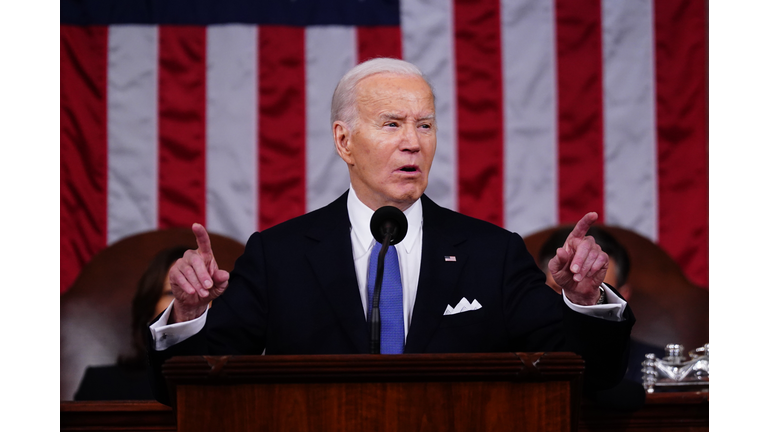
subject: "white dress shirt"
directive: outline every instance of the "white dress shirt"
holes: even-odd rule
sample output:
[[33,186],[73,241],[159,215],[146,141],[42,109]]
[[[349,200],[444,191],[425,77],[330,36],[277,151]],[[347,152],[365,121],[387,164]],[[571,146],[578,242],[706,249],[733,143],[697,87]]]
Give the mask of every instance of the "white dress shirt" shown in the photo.
[[[421,263],[423,214],[421,199],[417,201],[404,211],[408,224],[406,235],[404,239],[394,247],[397,251],[400,270],[403,294],[403,310],[405,337],[407,337],[416,296]],[[351,225],[350,233],[355,267],[363,308],[367,319],[367,285],[370,255],[375,244],[375,240],[370,230],[370,221],[373,215],[374,211],[361,202],[350,185],[347,203],[349,217]]]
[[[414,306],[420,271],[423,231],[423,211],[420,199],[403,212],[408,220],[408,230],[406,236],[401,242],[394,246],[397,251],[402,281],[403,295],[403,315],[406,340]],[[367,318],[367,285],[369,260],[375,241],[370,230],[370,220],[374,211],[361,202],[350,184],[347,205],[351,225],[350,232],[354,262],[364,314]],[[150,328],[155,344],[155,350],[161,351],[194,335],[203,328],[207,315],[207,310],[199,317],[193,320],[181,323],[167,324],[170,312],[173,306],[173,302]],[[563,299],[570,308],[580,313],[613,321],[622,321],[626,302],[616,295],[607,286],[603,285],[606,293],[606,304],[590,306],[575,305],[563,293]]]

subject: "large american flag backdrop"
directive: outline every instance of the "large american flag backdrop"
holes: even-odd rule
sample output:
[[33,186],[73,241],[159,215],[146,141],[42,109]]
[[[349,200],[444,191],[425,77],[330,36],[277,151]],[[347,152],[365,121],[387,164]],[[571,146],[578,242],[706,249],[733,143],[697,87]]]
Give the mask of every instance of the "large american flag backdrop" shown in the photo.
[[366,59],[382,56],[402,58],[419,66],[435,87],[439,144],[426,193],[440,204],[526,235],[558,223],[576,222],[587,211],[598,210],[601,222],[629,228],[655,241],[675,259],[694,283],[708,287],[708,230],[707,3],[703,0],[259,0],[61,1],[61,292],[66,292],[88,260],[105,247],[125,237],[149,230],[202,223],[211,231],[245,242],[251,233],[325,205],[349,187],[347,168],[334,151],[330,127],[330,98],[337,81],[350,67]]

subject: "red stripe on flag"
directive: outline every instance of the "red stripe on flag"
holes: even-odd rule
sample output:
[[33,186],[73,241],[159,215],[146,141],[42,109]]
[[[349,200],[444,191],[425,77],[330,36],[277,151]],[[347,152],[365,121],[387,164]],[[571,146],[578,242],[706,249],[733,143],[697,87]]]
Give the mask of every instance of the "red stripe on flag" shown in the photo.
[[558,162],[559,219],[561,223],[574,223],[588,212],[597,211],[600,217],[600,221],[604,220],[604,187],[603,122],[602,105],[603,95],[602,74],[601,11],[600,2],[589,0],[557,0],[556,6],[557,76],[558,98]]
[[159,30],[159,118],[158,122],[159,144],[159,178],[158,209],[159,227],[191,226],[194,222],[205,223],[206,190],[205,186],[206,168],[205,158],[206,66],[206,28],[196,26],[161,26]]
[[458,155],[458,208],[462,213],[491,222],[500,226],[504,226],[503,207],[503,90],[500,21],[500,6],[498,1],[490,0],[471,1],[459,0],[454,5],[456,79],[457,83]]
[[402,40],[401,31],[399,26],[376,26],[374,27],[357,27],[357,33],[358,55],[358,64],[373,58],[385,57],[402,59]]
[[79,27],[62,25],[60,29],[60,181],[60,293],[66,292],[75,280],[83,266],[100,250],[106,247],[107,239],[107,64],[108,30],[101,26]]
[[259,138],[258,162],[259,188],[259,216],[258,225],[261,230],[305,213],[306,204],[305,143],[306,137],[304,29],[300,27],[274,26],[260,26],[258,32],[259,101],[258,106]]
[[655,1],[655,44],[657,104],[656,108],[658,137],[659,243],[677,262],[691,281],[706,288],[709,284],[708,273],[708,138],[707,15],[706,2],[681,0]]

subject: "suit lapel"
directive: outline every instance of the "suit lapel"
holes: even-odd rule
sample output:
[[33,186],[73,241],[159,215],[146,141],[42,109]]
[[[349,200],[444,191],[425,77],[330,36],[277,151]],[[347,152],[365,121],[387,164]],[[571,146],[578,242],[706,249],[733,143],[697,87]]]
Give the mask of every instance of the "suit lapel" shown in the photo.
[[360,353],[368,352],[368,331],[356,277],[350,235],[350,226],[347,208],[347,192],[320,212],[317,223],[307,233],[307,237],[315,242],[315,246],[309,249],[306,257],[309,262],[320,287],[325,294],[341,326]]
[[[440,216],[440,212],[446,212],[424,195],[422,199],[424,221],[423,225],[422,252],[420,272],[416,298],[404,352],[409,353],[419,353],[424,352],[432,335],[439,325],[446,307],[451,299],[451,294],[455,292],[461,272],[470,257],[458,247],[467,239],[462,233],[452,233],[444,226],[445,218]],[[446,257],[455,257],[455,261],[446,259]]]

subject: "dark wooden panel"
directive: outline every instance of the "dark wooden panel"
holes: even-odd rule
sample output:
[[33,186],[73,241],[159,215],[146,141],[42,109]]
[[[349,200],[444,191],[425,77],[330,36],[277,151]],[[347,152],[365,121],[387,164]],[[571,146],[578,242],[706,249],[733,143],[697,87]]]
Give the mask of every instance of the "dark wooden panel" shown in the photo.
[[623,412],[607,410],[602,408],[585,404],[582,408],[582,414],[579,426],[579,431],[591,432],[606,431],[659,432],[700,432],[709,430],[709,392],[679,392],[677,393],[656,393],[647,395],[645,404],[643,408],[634,412]]
[[[273,431],[369,431],[373,432],[422,431],[428,432],[505,430],[512,431],[568,431],[570,422],[570,396],[568,383],[560,382],[531,383],[494,382],[394,382],[386,383],[258,384],[238,386],[179,386],[177,403],[180,411],[188,413],[180,417],[178,423],[179,431],[227,430],[234,431],[256,430]],[[204,410],[194,409],[200,400],[206,401]]]
[[583,360],[573,353],[496,353],[492,354],[407,354],[395,356],[374,355],[178,357],[164,363],[163,373],[175,390],[179,432],[219,430],[240,431],[311,431],[320,430],[347,432],[366,430],[374,432],[421,431],[429,432],[506,430],[531,432],[575,430],[578,399],[575,389],[579,388],[584,366]]
[[297,383],[330,382],[456,381],[496,381],[500,380],[535,381],[574,380],[583,374],[584,362],[578,354],[551,352],[547,353],[487,353],[465,354],[403,354],[395,356],[371,355],[281,355],[257,356],[196,356],[174,357],[163,364],[163,374],[172,384]]
[[60,421],[61,431],[176,431],[176,416],[171,408],[154,401],[84,401],[80,402],[62,401],[60,405]]
[[[607,410],[585,404],[581,409],[581,417],[578,430],[585,432],[609,431],[656,432],[697,432],[709,430],[709,402],[708,393],[659,393],[648,395],[644,408],[634,412],[620,412]],[[155,402],[133,401],[93,402],[61,402],[61,431],[176,431],[175,414],[171,408]],[[363,423],[370,420],[370,416],[354,410],[356,391],[351,383],[346,396],[334,394],[316,395],[311,402],[329,410],[329,415],[349,415],[354,421]],[[284,411],[274,412],[268,409],[262,415],[271,422],[281,418],[295,421],[296,416],[302,414],[302,405],[310,401],[298,399],[296,403],[288,404]],[[451,395],[457,406],[468,406],[482,402],[476,393],[469,392],[461,396]],[[451,417],[446,417],[435,423],[442,425],[465,412],[464,408],[455,411]],[[217,413],[220,427],[215,430],[226,430],[224,425],[232,421]],[[540,410],[533,400],[524,401],[526,410]],[[239,400],[233,403],[242,410],[249,410],[244,400]],[[316,430],[329,430],[329,423],[314,424]],[[489,415],[488,425],[495,425],[500,417]],[[420,428],[427,430],[431,425],[421,421]],[[488,397],[495,398],[497,393],[489,392]],[[543,414],[537,412],[536,417],[541,418]],[[413,395],[409,395],[409,399],[418,399]],[[342,422],[342,428],[347,428],[347,424]],[[275,386],[274,392],[279,392]]]

